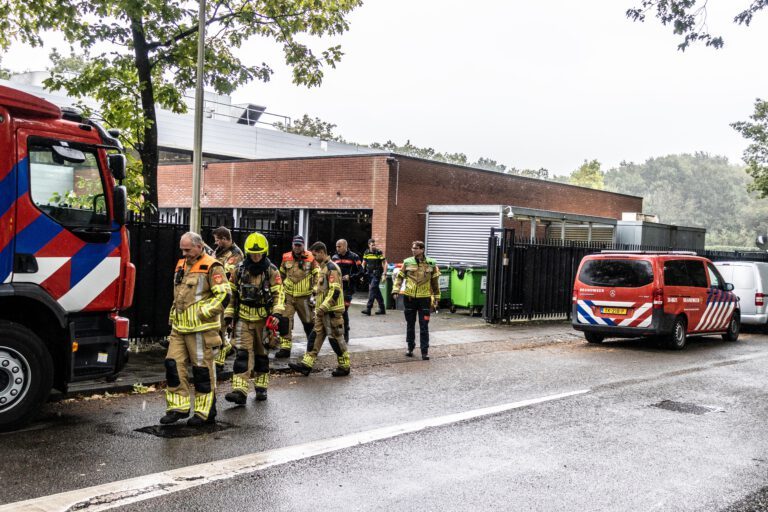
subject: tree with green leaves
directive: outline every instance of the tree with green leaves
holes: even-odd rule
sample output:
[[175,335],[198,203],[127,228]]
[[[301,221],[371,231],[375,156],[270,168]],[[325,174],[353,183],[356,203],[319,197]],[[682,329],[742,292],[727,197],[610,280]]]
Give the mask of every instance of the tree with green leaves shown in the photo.
[[343,143],[346,142],[342,136],[333,133],[337,125],[323,120],[317,117],[312,118],[305,113],[300,119],[295,120],[290,124],[286,124],[278,122],[273,125],[276,129],[289,133],[318,138],[324,140],[335,141]]
[[743,137],[751,142],[743,154],[743,158],[747,166],[747,173],[754,179],[749,185],[749,190],[758,193],[761,198],[768,197],[768,102],[758,99],[755,103],[755,109],[753,114],[750,118],[752,122],[747,121],[732,123],[731,126],[739,132]]
[[520,169],[513,167],[509,167],[505,172],[509,174],[545,180],[550,180],[550,175],[548,169],[544,168],[534,169]]
[[[659,19],[662,24],[672,26],[674,34],[682,36],[683,40],[678,46],[679,50],[684,51],[691,43],[702,42],[707,46],[720,48],[725,44],[722,36],[710,34],[706,25],[707,16],[707,1],[705,0],[697,4],[697,0],[642,0],[639,6],[631,8],[626,11],[627,17],[634,21],[644,22],[649,13]],[[745,9],[736,12],[733,21],[737,24],[749,26],[755,14],[768,6],[768,0],[752,0],[751,4]]]
[[[52,90],[64,89],[73,98],[91,97],[99,104],[100,115],[108,126],[122,128],[126,139],[140,154],[146,206],[157,206],[158,137],[155,106],[177,113],[187,112],[183,92],[194,88],[196,76],[198,13],[194,3],[178,0],[9,0],[0,4],[0,48],[7,49],[11,44],[22,43],[41,47],[43,31],[60,31],[71,45],[79,46],[85,57],[86,65],[77,76],[54,72],[45,84]],[[205,85],[220,94],[231,94],[237,87],[254,80],[268,81],[274,72],[268,63],[245,62],[233,52],[247,40],[256,37],[268,39],[282,46],[285,61],[292,69],[294,83],[311,87],[321,85],[325,67],[335,67],[343,55],[339,45],[331,46],[317,53],[300,40],[300,36],[335,36],[348,30],[347,16],[362,0],[213,0],[206,5]]]
[[742,166],[730,164],[726,158],[699,152],[694,154],[681,154],[652,158],[640,164],[622,162],[619,167],[608,171],[605,175],[606,189],[621,193],[643,196],[643,212],[658,215],[662,223],[707,228],[707,245],[752,246],[756,235],[768,232],[768,202],[747,191],[747,183],[749,179]]
[[569,178],[569,183],[575,185],[601,190],[605,188],[604,175],[599,161],[595,159],[591,161],[585,160],[583,164],[577,169],[572,172]]
[[408,139],[404,145],[400,145],[390,140],[384,143],[371,143],[370,148],[379,149],[413,157],[460,165],[468,165],[468,159],[465,153],[445,153],[439,152],[430,147],[419,147],[413,144]]

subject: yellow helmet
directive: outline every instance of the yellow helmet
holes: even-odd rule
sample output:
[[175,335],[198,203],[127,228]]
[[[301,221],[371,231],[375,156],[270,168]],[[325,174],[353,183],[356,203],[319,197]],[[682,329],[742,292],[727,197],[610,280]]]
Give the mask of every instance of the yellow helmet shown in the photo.
[[246,240],[244,248],[246,254],[267,254],[269,247],[268,241],[266,237],[260,233],[256,232],[249,235]]

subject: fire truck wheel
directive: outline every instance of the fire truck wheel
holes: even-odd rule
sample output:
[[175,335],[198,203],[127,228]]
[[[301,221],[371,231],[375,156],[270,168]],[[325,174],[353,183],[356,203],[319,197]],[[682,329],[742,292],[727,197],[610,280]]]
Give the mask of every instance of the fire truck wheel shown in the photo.
[[12,322],[0,321],[0,431],[7,431],[17,429],[30,421],[47,398],[52,386],[53,366],[51,357],[45,345],[37,335],[27,328]]
[[591,332],[585,332],[584,334],[587,341],[587,342],[591,343],[596,344],[602,343],[604,339],[604,336],[600,334]]
[[728,325],[728,329],[725,334],[722,335],[723,340],[733,342],[737,341],[740,333],[740,315],[735,311]]
[[686,319],[679,315],[674,321],[672,330],[667,339],[667,347],[674,350],[681,350],[685,347],[687,339],[687,332],[686,334],[687,324]]

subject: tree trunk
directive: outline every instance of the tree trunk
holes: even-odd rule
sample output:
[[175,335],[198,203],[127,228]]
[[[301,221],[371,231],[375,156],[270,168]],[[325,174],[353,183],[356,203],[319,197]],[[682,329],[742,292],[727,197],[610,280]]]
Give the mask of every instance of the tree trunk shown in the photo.
[[144,31],[142,19],[131,18],[131,26],[134,45],[135,61],[139,82],[142,106],[145,122],[143,141],[139,149],[142,165],[142,173],[146,190],[144,209],[145,213],[150,213],[158,207],[157,170],[159,160],[158,147],[158,135],[153,87],[148,47]]

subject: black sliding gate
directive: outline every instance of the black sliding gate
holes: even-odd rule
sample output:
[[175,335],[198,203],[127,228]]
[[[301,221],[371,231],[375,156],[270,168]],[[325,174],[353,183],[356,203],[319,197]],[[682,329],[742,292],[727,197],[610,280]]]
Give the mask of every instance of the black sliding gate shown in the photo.
[[[583,256],[604,250],[655,251],[682,250],[677,248],[551,240],[531,240],[527,238],[515,238],[515,230],[493,228],[488,242],[487,294],[484,315],[487,322],[494,323],[525,319],[571,318],[572,288],[578,267]],[[700,255],[715,261],[721,260],[768,261],[768,252],[695,251]]]

